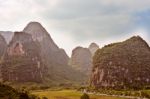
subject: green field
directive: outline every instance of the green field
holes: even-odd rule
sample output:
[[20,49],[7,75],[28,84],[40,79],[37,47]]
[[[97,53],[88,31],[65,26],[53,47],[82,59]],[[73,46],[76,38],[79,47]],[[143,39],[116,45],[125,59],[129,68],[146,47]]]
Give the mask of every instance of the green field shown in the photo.
[[[31,93],[35,95],[36,95],[42,98],[43,97],[45,96],[49,99],[80,99],[80,98],[82,94],[83,93],[73,90],[64,90],[56,91],[46,90],[48,91],[44,90],[46,91],[35,91]],[[102,96],[94,95],[90,95],[90,99],[127,99],[125,98],[114,97],[108,96]]]

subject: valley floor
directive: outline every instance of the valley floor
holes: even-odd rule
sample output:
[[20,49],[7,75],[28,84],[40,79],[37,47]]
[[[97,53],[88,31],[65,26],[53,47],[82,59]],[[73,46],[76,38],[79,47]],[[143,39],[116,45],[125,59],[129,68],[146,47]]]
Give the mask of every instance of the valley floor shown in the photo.
[[[48,90],[42,91],[43,90],[39,91],[33,91],[32,94],[36,95],[42,98],[43,97],[45,96],[46,97],[49,99],[80,99],[80,98],[82,94],[81,92],[73,90],[66,90],[54,91]],[[128,98],[123,98],[110,96],[96,95],[91,94],[90,96],[89,94],[90,98],[91,99],[126,99]]]

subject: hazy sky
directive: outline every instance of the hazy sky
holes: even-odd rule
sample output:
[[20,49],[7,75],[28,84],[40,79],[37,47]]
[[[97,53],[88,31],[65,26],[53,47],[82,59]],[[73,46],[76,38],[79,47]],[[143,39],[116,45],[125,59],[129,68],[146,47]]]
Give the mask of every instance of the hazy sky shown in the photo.
[[37,21],[41,23],[48,31],[58,46],[65,49],[67,53],[71,54],[71,50],[77,46],[87,47],[91,42],[95,42],[101,46],[102,46],[111,42],[121,41],[126,39],[134,35],[138,35],[142,36],[145,40],[149,41],[150,33],[149,35],[150,29],[150,0],[0,0],[0,30],[7,31],[17,31],[21,30],[25,27],[28,22],[33,21]]

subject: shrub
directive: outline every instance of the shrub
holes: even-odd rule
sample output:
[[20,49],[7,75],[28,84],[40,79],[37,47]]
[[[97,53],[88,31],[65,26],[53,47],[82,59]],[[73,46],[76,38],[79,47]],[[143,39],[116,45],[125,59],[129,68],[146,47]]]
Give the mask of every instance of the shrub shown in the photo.
[[7,85],[1,84],[0,85],[0,99],[4,99],[4,97],[7,97],[11,99],[19,99],[19,95],[18,91],[11,87]]
[[30,95],[30,99],[40,99],[38,96],[34,95]]
[[30,99],[27,93],[20,93],[20,98],[18,99]]
[[80,99],[90,99],[88,95],[89,94],[84,93],[81,97]]
[[47,97],[43,97],[42,99],[49,99]]
[[141,96],[149,99],[150,97],[150,92],[148,91],[141,91]]

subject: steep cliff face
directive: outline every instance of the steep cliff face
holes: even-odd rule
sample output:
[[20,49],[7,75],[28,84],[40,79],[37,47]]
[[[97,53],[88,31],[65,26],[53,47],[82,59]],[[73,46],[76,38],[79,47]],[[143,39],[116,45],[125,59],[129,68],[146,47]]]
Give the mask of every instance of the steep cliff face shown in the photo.
[[7,44],[3,36],[1,34],[0,37],[0,61],[2,57],[6,51],[7,47]]
[[42,60],[48,68],[48,73],[49,77],[52,82],[55,81],[58,83],[59,82],[69,81],[82,80],[82,75],[73,69],[72,67],[68,66],[68,64],[69,58],[64,50],[59,48],[54,42],[49,34],[41,24],[37,22],[31,22],[24,28],[23,32],[27,33],[31,35],[34,41],[38,41],[41,47],[41,51],[40,53]]
[[[2,61],[2,60],[4,57],[4,55],[7,49],[7,44],[3,36],[1,34],[0,36],[0,65]],[[1,66],[0,67],[0,81],[2,81],[2,77]]]
[[[23,31],[27,33],[31,34],[34,41],[38,41],[40,43],[41,47],[41,54],[45,60],[45,62],[46,60],[48,65],[50,61],[50,63],[59,63],[61,62],[61,64],[67,65],[69,57],[66,55],[65,51],[61,51],[63,50],[59,48],[58,47],[54,42],[47,31],[45,29],[40,23],[36,22],[30,22],[24,29]],[[64,61],[61,61],[62,59]],[[51,57],[52,56],[54,57]]]
[[89,75],[92,67],[92,55],[88,48],[78,47],[76,47],[72,52],[72,54],[70,64],[72,67],[86,74],[87,75]]
[[49,50],[51,50],[55,51],[59,50],[58,46],[56,45],[52,39],[49,34],[46,30],[40,23],[36,22],[31,22],[28,24],[27,25],[24,29],[23,32],[25,32],[31,34],[34,41],[36,40],[40,42],[41,44],[45,44],[43,46],[44,48],[42,49],[47,48],[45,49],[49,48]]
[[5,39],[7,43],[8,45],[10,41],[11,41],[14,34],[13,32],[9,31],[0,31],[0,33]]
[[10,43],[9,44],[1,65],[2,71],[2,77],[4,81],[24,82],[31,82],[29,81],[38,82],[42,82],[43,79],[47,72],[47,70],[44,64],[41,60],[40,54],[40,44],[39,46],[38,42],[33,41],[32,36],[29,34],[22,32],[15,32],[15,33]]
[[77,70],[81,71],[82,72],[88,76],[89,76],[90,73],[91,75],[92,65],[92,58],[95,53],[98,48],[99,50],[99,46],[95,43],[91,43],[88,48],[78,47],[77,47],[74,49],[73,49],[71,57],[69,64],[70,65]]
[[99,48],[99,46],[95,43],[91,43],[88,48],[92,54],[93,57],[95,53]]
[[91,81],[91,85],[95,86],[97,88],[103,87],[110,88],[110,87],[117,88],[140,88],[150,85],[150,49],[146,42],[140,37],[138,35],[137,37],[133,37],[123,42],[111,44],[106,46],[101,49],[98,50],[95,55],[93,61],[93,67]]

